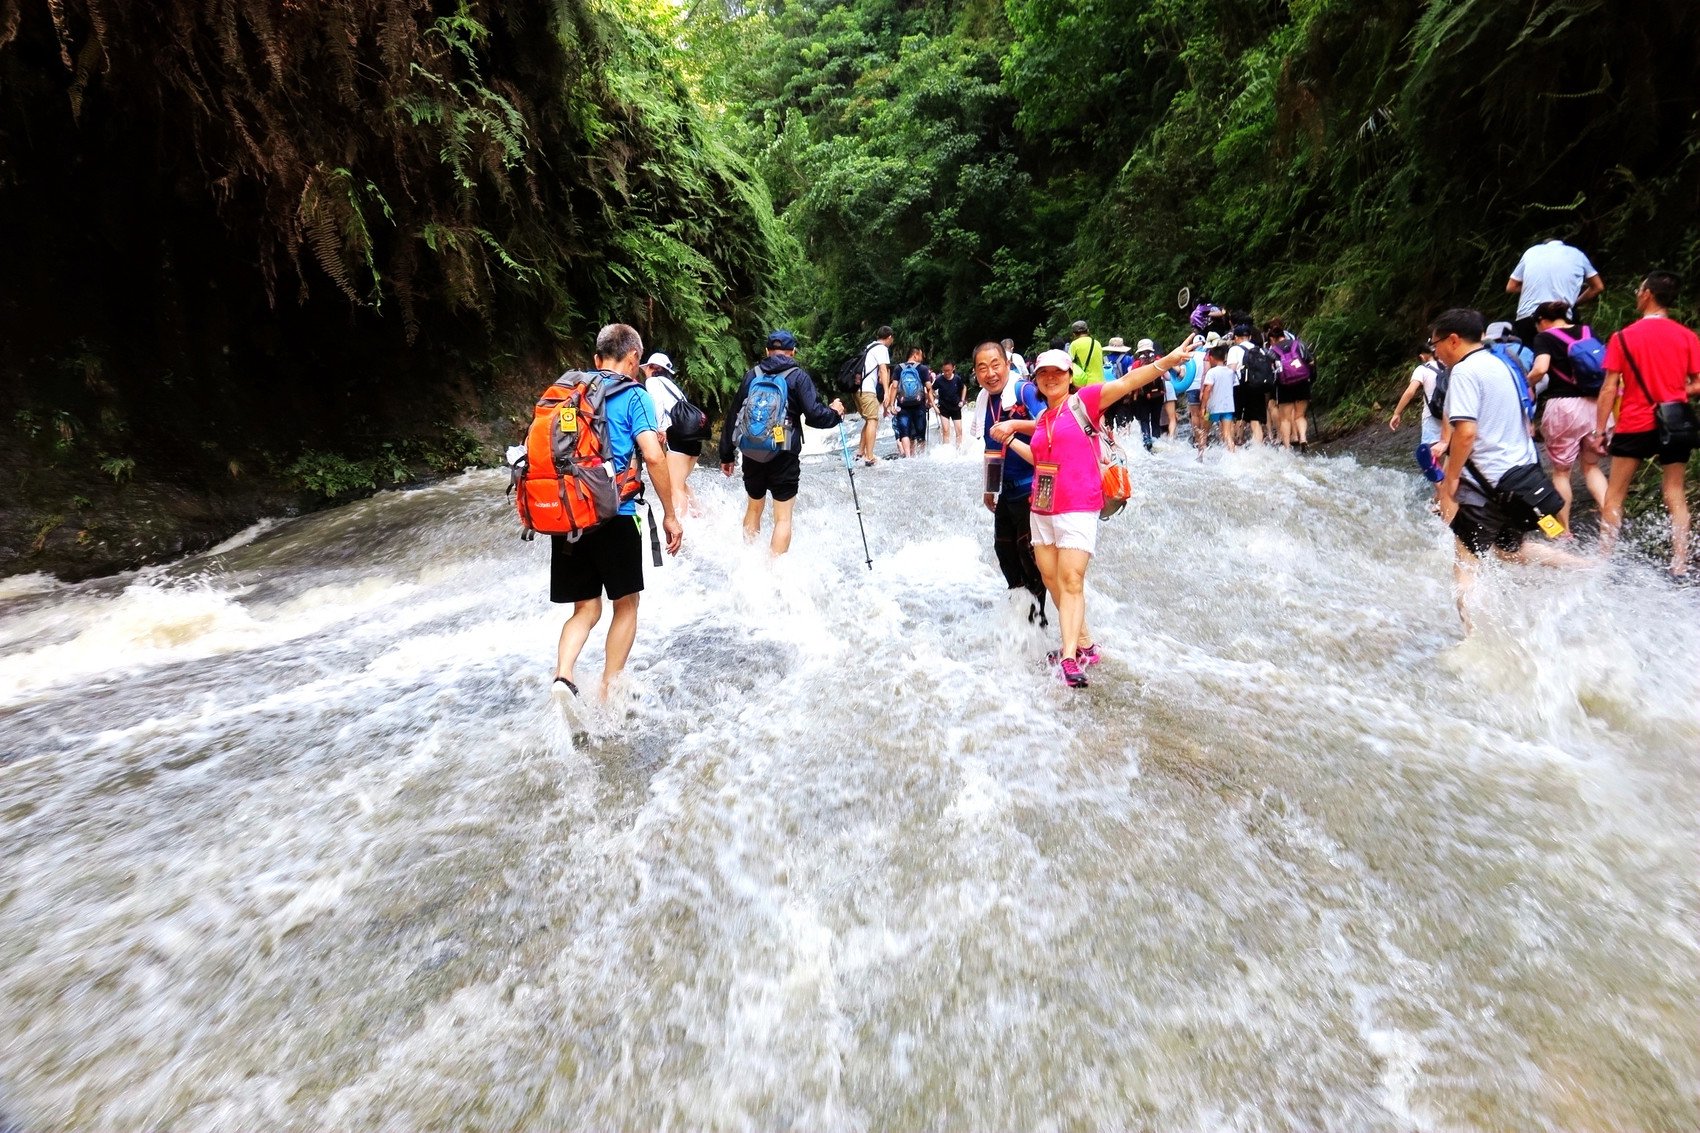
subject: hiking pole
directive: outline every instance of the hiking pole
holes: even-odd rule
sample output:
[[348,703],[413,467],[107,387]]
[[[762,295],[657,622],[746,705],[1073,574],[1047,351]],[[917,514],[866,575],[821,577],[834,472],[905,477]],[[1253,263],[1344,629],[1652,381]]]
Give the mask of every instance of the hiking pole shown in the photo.
[[871,572],[872,567],[871,552],[869,551],[862,514],[859,503],[859,496],[855,487],[852,455],[842,421],[840,421],[838,428],[841,444],[841,453],[849,478],[854,503],[868,568]]

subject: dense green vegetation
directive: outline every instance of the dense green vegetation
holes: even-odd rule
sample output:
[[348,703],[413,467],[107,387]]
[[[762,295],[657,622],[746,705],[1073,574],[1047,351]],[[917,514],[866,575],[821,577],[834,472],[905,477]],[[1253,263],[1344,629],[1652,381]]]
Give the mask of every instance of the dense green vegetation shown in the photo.
[[[0,239],[9,250],[0,369],[9,425],[40,457],[87,466],[96,459],[130,459],[137,474],[227,479],[238,470],[289,469],[321,450],[381,464],[403,437],[444,434],[505,378],[525,387],[585,351],[600,322],[626,318],[669,345],[692,372],[735,371],[778,295],[767,266],[786,244],[761,185],[698,110],[642,10],[588,0],[335,0],[307,5],[261,0],[0,0]],[[298,480],[310,488],[375,479],[360,473]]]
[[322,495],[362,489],[490,451],[542,374],[583,356],[596,325],[624,318],[683,363],[686,380],[709,398],[736,378],[771,322],[792,323],[821,373],[883,321],[939,358],[1006,333],[1029,345],[1084,316],[1100,335],[1177,337],[1176,289],[1298,325],[1323,356],[1320,403],[1347,409],[1390,397],[1426,316],[1460,301],[1509,315],[1503,282],[1524,246],[1557,232],[1590,251],[1611,286],[1591,321],[1613,326],[1628,314],[1630,281],[1655,264],[1700,280],[1700,87],[1692,81],[1700,8],[1684,0],[1093,0],[850,0],[502,0],[0,0],[0,230],[10,269],[0,296],[0,406],[14,442],[0,459],[21,489],[35,469],[70,470],[110,488],[164,479],[206,494],[261,475]]
[[[717,59],[708,91],[738,122],[788,225],[809,253],[810,303],[793,303],[817,338],[844,348],[871,323],[888,320],[935,351],[959,354],[990,333],[1045,340],[1079,316],[1104,332],[1172,339],[1182,326],[1173,296],[1183,284],[1226,305],[1296,321],[1326,356],[1324,395],[1339,398],[1407,357],[1426,317],[1460,301],[1510,315],[1502,285],[1524,246],[1555,232],[1586,248],[1614,286],[1657,264],[1694,276],[1700,260],[1700,89],[1691,81],[1700,10],[1684,2],[1426,0],[1009,0],[919,4],[790,0],[756,13],[715,11],[746,49]],[[1628,290],[1615,286],[1596,318],[1612,324],[1629,312]]]

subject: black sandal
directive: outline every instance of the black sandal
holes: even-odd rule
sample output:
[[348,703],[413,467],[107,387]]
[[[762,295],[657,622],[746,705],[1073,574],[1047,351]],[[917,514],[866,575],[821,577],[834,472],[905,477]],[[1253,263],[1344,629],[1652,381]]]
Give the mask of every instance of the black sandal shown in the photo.
[[563,685],[576,699],[579,695],[579,688],[570,680],[561,676],[557,676],[552,683],[552,692],[554,685]]

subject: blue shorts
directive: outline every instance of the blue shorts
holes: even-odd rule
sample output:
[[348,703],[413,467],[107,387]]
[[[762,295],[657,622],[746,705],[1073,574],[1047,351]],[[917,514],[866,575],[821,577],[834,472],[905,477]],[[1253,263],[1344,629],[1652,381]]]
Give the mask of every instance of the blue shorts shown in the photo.
[[1222,413],[1209,413],[1209,420],[1212,422],[1234,421],[1236,416],[1234,412],[1224,412]]
[[927,433],[927,408],[923,405],[909,408],[900,408],[894,416],[893,423],[894,436],[898,439],[925,440]]
[[1186,400],[1189,406],[1196,406],[1201,404],[1200,392],[1196,387],[1185,391]]

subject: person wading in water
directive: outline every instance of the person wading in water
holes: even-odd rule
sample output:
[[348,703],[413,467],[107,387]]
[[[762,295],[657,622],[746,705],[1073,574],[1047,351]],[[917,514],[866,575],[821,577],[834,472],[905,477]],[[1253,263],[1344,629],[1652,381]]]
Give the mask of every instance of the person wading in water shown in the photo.
[[1017,422],[1002,422],[990,429],[992,438],[1001,441],[1034,467],[1031,528],[1035,560],[1059,612],[1061,648],[1056,656],[1062,678],[1072,689],[1088,686],[1083,668],[1099,662],[1099,654],[1085,622],[1084,578],[1093,553],[1104,500],[1097,438],[1082,427],[1087,423],[1101,431],[1104,408],[1154,380],[1191,353],[1197,338],[1191,337],[1169,356],[1135,368],[1123,377],[1087,386],[1071,394],[1072,361],[1064,351],[1046,351],[1035,360],[1034,381],[1047,406],[1028,431],[1030,442],[1020,439]]

